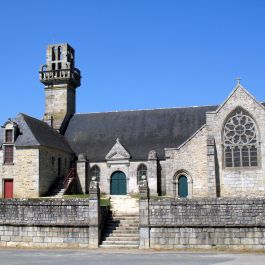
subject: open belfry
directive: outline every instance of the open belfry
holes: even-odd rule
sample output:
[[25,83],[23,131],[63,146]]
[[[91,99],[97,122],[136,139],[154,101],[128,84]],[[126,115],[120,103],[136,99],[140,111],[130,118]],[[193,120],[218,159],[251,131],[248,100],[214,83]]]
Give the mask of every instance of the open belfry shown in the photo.
[[[41,120],[22,113],[13,118],[7,119],[0,130],[0,193],[2,197],[0,211],[0,245],[58,247],[106,247],[157,248],[216,247],[265,249],[265,102],[256,100],[242,85],[238,79],[235,87],[224,101],[220,105],[90,113],[76,113],[76,90],[81,84],[81,73],[75,66],[75,51],[68,43],[48,45],[46,52],[46,63],[39,68],[39,80],[44,85],[45,99],[45,111]],[[87,199],[64,200],[64,195],[87,194]],[[102,195],[110,197],[111,208],[100,205],[100,199]],[[49,197],[48,201],[40,197]]]

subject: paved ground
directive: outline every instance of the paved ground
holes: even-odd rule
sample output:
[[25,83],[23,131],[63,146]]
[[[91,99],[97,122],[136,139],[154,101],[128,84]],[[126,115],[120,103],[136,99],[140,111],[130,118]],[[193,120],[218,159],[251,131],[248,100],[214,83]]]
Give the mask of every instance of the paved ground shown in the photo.
[[222,265],[265,265],[265,254],[261,254],[253,253],[249,254],[219,253],[207,252],[203,253],[179,252],[151,252],[135,251],[131,253],[129,251],[125,252],[119,252],[111,253],[111,251],[95,251],[61,250],[32,250],[10,249],[0,249],[0,264],[4,265],[71,265],[126,265],[176,265],[211,265],[215,264]]

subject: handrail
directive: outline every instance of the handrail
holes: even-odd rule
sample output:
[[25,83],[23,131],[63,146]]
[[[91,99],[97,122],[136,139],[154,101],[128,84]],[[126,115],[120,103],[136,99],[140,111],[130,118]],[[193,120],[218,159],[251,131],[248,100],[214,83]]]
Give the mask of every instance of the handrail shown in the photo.
[[65,192],[66,190],[67,192],[67,190],[73,181],[77,176],[76,169],[76,167],[72,167],[69,172],[65,179],[63,184]]

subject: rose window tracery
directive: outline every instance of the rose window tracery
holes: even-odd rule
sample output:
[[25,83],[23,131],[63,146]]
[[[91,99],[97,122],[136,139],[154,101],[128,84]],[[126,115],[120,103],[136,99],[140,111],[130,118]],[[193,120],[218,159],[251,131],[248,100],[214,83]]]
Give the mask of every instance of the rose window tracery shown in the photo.
[[239,108],[235,111],[227,121],[224,127],[223,137],[224,143],[225,167],[244,167],[257,166],[257,132],[255,123],[251,117],[247,115],[245,111]]

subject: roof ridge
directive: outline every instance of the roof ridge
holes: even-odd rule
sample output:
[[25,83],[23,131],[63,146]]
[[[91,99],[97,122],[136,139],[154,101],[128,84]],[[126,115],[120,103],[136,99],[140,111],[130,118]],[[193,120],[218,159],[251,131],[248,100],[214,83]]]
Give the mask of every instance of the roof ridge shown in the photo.
[[75,115],[79,115],[96,114],[112,113],[125,112],[130,112],[145,111],[160,110],[164,110],[181,109],[196,108],[213,107],[217,107],[220,105],[203,105],[201,106],[183,106],[177,107],[163,108],[145,109],[127,110],[123,110],[109,111],[95,112],[77,113],[73,114]]

